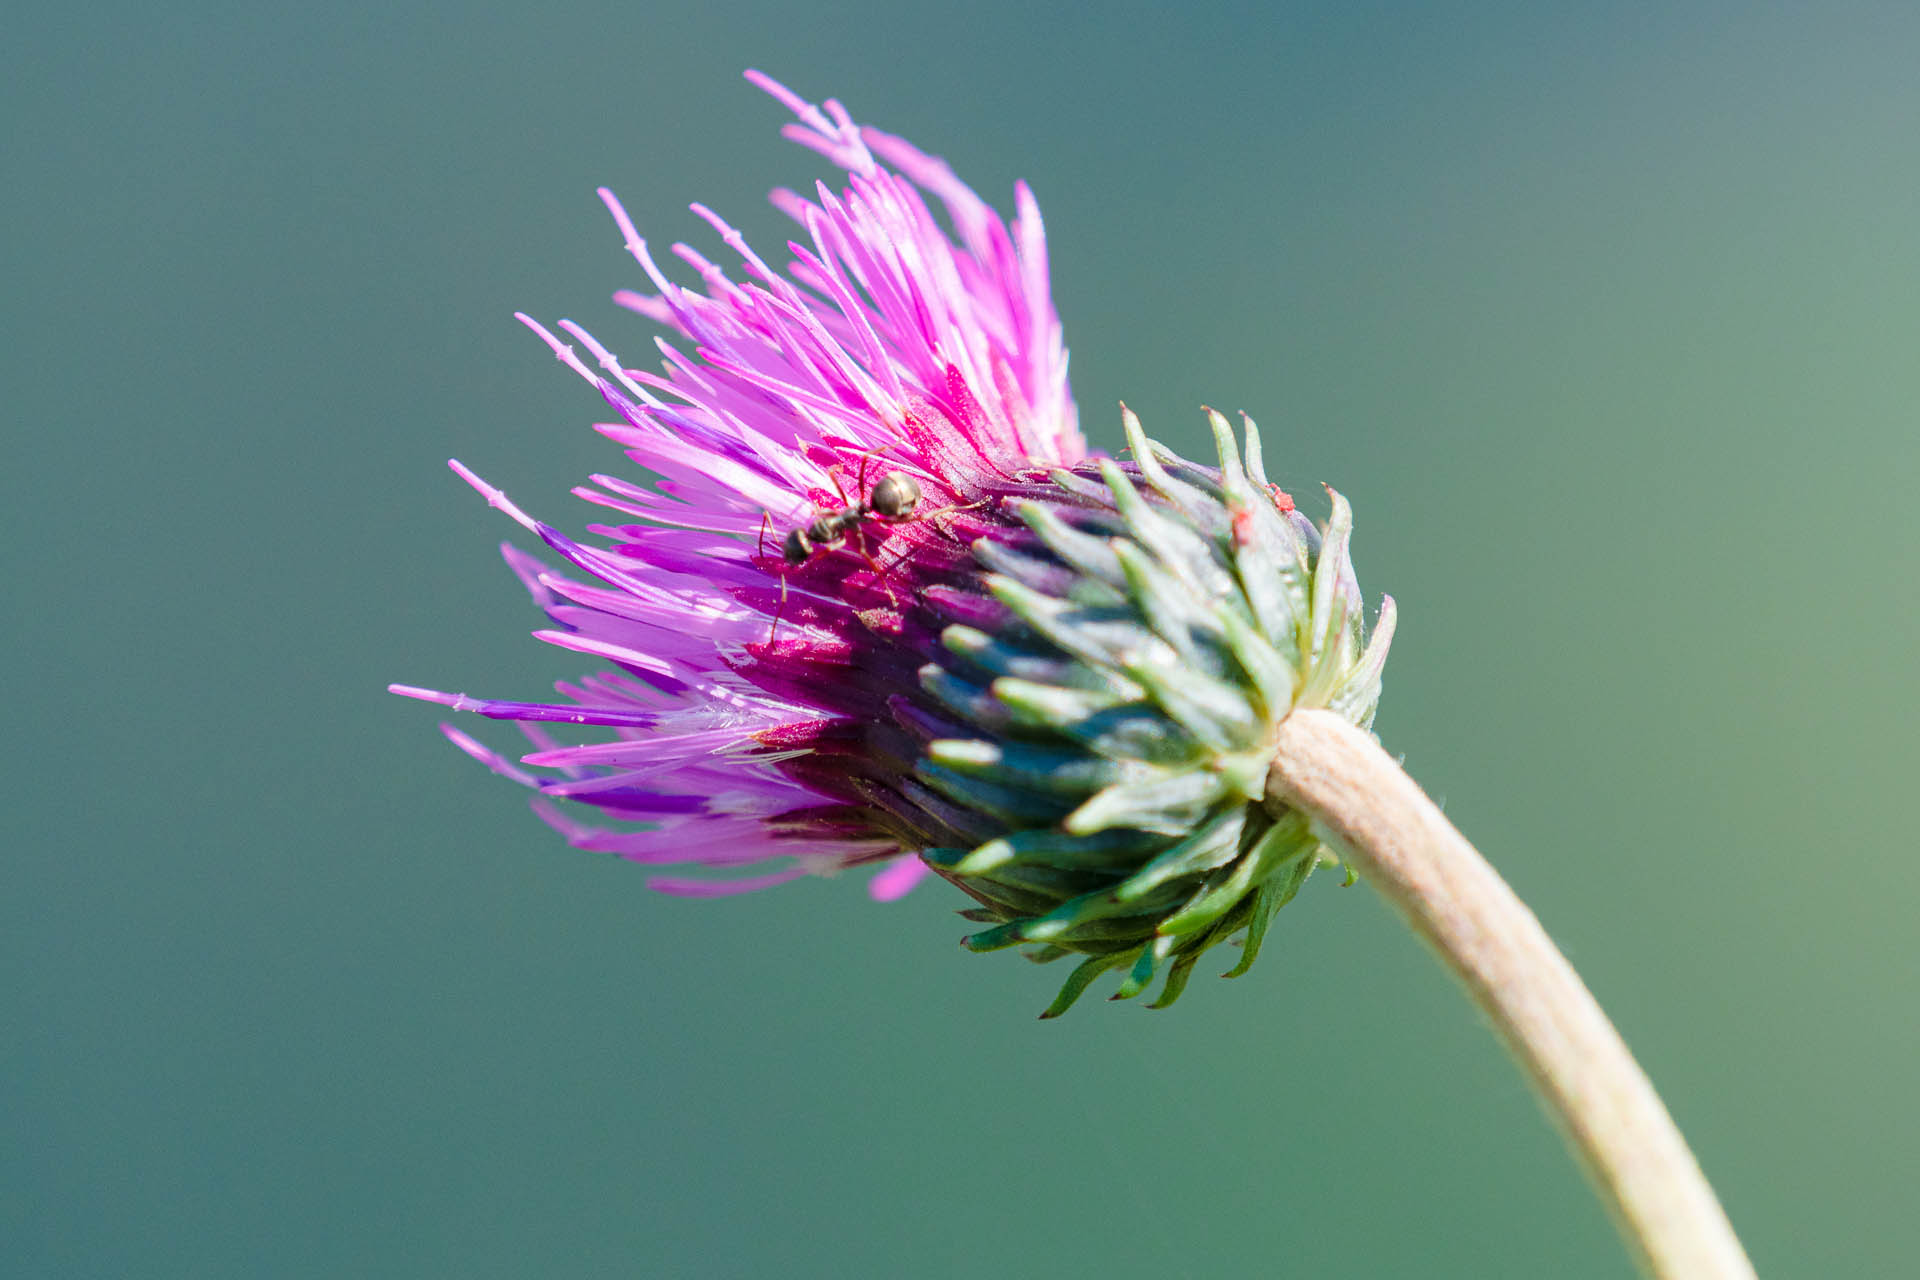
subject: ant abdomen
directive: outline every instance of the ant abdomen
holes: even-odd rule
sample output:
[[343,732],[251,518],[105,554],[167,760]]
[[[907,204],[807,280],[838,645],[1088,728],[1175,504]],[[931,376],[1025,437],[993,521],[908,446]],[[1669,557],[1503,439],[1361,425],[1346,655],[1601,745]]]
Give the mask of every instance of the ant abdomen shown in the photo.
[[921,488],[913,477],[903,472],[895,471],[884,475],[875,486],[866,504],[873,513],[885,519],[896,520],[912,517],[921,497]]

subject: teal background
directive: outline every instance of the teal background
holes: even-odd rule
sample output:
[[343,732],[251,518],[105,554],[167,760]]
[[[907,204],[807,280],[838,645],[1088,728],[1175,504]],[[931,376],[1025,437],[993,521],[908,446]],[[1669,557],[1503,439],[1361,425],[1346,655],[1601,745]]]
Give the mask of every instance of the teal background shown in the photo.
[[1336,483],[1355,502],[1362,585],[1403,609],[1379,731],[1545,919],[1658,1081],[1767,1277],[1908,1275],[1916,1253],[1914,821],[1920,367],[1920,11],[1909,5],[1105,5],[1092,17],[1036,4],[327,6],[301,15],[201,2],[16,14],[0,90],[0,241],[5,277],[8,777],[0,919],[0,1241],[19,1276],[1626,1276],[1627,1257],[1518,1075],[1445,975],[1368,889],[1316,878],[1242,981],[1200,979],[1170,1013],[1089,1001],[1060,1023],[1036,1023],[1058,974],[960,951],[951,892],[876,907],[851,878],[714,903],[653,897],[632,866],[568,851],[386,681],[532,697],[577,663],[526,638],[537,622],[493,548],[517,532],[444,469],[453,453],[563,527],[590,518],[566,487],[621,458],[588,428],[598,405],[509,315],[577,318],[629,353],[647,339],[605,299],[637,278],[592,190],[614,185],[650,236],[712,244],[684,204],[707,201],[774,254],[787,232],[763,194],[827,171],[775,135],[783,111],[737,78],[751,64],[942,154],[1004,210],[1023,176],[1043,201],[1085,429],[1115,450],[1122,396],[1170,444],[1202,449],[1201,402],[1254,413],[1284,484]]

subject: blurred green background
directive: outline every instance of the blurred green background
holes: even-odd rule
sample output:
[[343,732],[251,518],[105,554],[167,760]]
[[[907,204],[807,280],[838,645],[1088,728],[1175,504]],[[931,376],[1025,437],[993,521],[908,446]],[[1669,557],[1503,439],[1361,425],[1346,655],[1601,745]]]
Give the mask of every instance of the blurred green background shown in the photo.
[[777,136],[783,110],[737,78],[751,64],[940,153],[1004,210],[1022,176],[1041,196],[1087,434],[1117,450],[1120,397],[1176,447],[1203,450],[1202,401],[1260,419],[1277,479],[1303,494],[1333,481],[1355,502],[1363,586],[1403,607],[1379,731],[1546,920],[1660,1084],[1766,1276],[1909,1275],[1916,1252],[1914,822],[1920,363],[1920,11],[1909,5],[1102,5],[1096,14],[1025,4],[325,6],[308,12],[190,3],[21,13],[10,24],[0,224],[11,316],[0,362],[11,435],[0,486],[13,568],[5,598],[11,759],[0,919],[0,1229],[9,1273],[27,1276],[1628,1276],[1627,1256],[1513,1068],[1443,973],[1368,890],[1315,879],[1243,981],[1200,979],[1170,1013],[1088,1001],[1060,1023],[1036,1023],[1059,974],[960,951],[951,890],[876,907],[852,878],[715,903],[653,897],[630,865],[569,851],[386,681],[532,697],[578,664],[526,637],[538,621],[494,551],[515,530],[444,469],[453,453],[563,527],[592,518],[566,487],[622,459],[587,426],[603,410],[509,315],[573,316],[631,354],[647,339],[606,297],[638,279],[592,189],[613,185],[652,237],[717,247],[684,205],[705,200],[774,254],[788,232],[763,195],[828,171]]

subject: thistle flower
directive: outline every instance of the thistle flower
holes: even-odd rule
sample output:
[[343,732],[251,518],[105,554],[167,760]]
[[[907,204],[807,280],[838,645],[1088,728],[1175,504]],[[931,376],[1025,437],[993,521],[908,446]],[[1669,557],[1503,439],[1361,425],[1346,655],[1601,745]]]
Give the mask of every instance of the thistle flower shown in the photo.
[[[1352,514],[1337,493],[1323,530],[1264,476],[1259,434],[1210,412],[1218,465],[1191,465],[1151,441],[1123,407],[1130,462],[1088,457],[1077,429],[1038,206],[1021,184],[1010,227],[937,158],[749,72],[798,118],[783,131],[846,171],[845,190],[772,196],[804,232],[782,274],[717,215],[693,206],[740,260],[741,281],[685,244],[672,250],[703,282],[699,292],[670,280],[611,193],[600,193],[655,292],[614,298],[692,345],[660,340],[661,372],[632,369],[581,327],[524,322],[602,395],[619,420],[598,427],[655,479],[650,485],[603,474],[575,493],[626,518],[582,542],[532,517],[457,461],[453,469],[581,576],[554,570],[509,545],[506,560],[554,624],[538,637],[612,666],[557,688],[564,702],[503,702],[395,685],[394,692],[521,724],[536,749],[516,762],[448,725],[444,732],[477,760],[536,791],[535,810],[574,846],[654,865],[695,863],[706,876],[656,875],[653,888],[708,897],[869,865],[875,898],[898,898],[930,869],[971,896],[975,951],[1026,945],[1036,960],[1082,957],[1047,1014],[1059,1014],[1103,971],[1122,968],[1121,998],[1166,975],[1159,1006],[1172,1002],[1209,946],[1244,935],[1240,974],[1252,963],[1272,914],[1329,855],[1306,818],[1265,797],[1274,730],[1296,708],[1329,708],[1362,728],[1371,721],[1394,615],[1388,599],[1369,642],[1348,550]],[[600,741],[561,746],[543,723],[606,729]],[[585,823],[555,802],[600,811]]]
[[[555,625],[540,638],[611,664],[544,703],[485,700],[396,684],[394,692],[519,723],[537,749],[517,762],[443,724],[470,755],[537,792],[534,808],[571,843],[653,865],[693,863],[716,875],[652,879],[665,892],[713,896],[868,864],[876,898],[900,897],[928,868],[972,897],[973,950],[1026,946],[1037,961],[1082,957],[1043,1016],[1059,1015],[1104,971],[1125,970],[1114,998],[1133,997],[1164,973],[1158,1008],[1175,1001],[1206,950],[1240,936],[1246,972],[1272,918],[1337,844],[1461,978],[1557,1115],[1650,1276],[1752,1280],[1753,1270],[1683,1139],[1622,1041],[1534,916],[1368,733],[1395,616],[1388,598],[1368,639],[1349,551],[1353,516],[1338,493],[1321,528],[1265,477],[1259,433],[1208,411],[1218,465],[1195,466],[1154,443],[1122,406],[1130,463],[1087,456],[1076,426],[1037,205],[1022,185],[1010,228],[939,160],[749,72],[798,118],[784,132],[846,171],[846,190],[773,196],[806,233],[782,276],[712,212],[693,206],[743,262],[744,283],[684,244],[673,250],[704,282],[700,293],[670,281],[609,192],[601,194],[656,293],[615,299],[694,344],[692,354],[661,340],[662,373],[631,369],[578,325],[559,324],[598,365],[523,315],[563,362],[597,388],[620,421],[599,427],[655,478],[649,486],[601,474],[576,493],[636,522],[590,527],[591,545],[536,520],[457,461],[454,470],[585,577],[553,571],[509,545],[505,558]],[[563,747],[541,725],[597,726],[602,740]],[[580,822],[555,802],[599,810],[608,826]]]

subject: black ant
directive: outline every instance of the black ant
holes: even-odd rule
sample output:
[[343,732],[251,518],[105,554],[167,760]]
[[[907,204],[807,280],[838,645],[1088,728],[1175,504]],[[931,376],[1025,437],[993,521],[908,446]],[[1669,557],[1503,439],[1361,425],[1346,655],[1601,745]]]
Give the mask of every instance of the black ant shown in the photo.
[[911,519],[921,498],[921,490],[917,481],[904,472],[894,471],[883,476],[866,499],[841,509],[820,514],[805,526],[791,530],[784,541],[783,556],[788,564],[797,566],[806,562],[816,550],[836,550],[869,514],[890,522]]
[[[816,552],[836,550],[845,544],[849,536],[858,533],[862,521],[870,517],[889,523],[930,518],[981,504],[977,502],[922,514],[917,511],[923,494],[917,479],[902,471],[884,473],[865,499],[817,515],[807,524],[790,530],[782,543],[782,556],[787,565],[797,567],[806,563]],[[883,566],[877,563],[861,538],[858,552],[877,576],[890,601],[897,602]],[[786,574],[781,574],[781,602],[775,613],[767,638],[770,645],[787,602]],[[762,515],[761,550],[765,555],[765,540],[772,518]],[[859,486],[864,487],[865,458],[878,449],[863,456]]]

